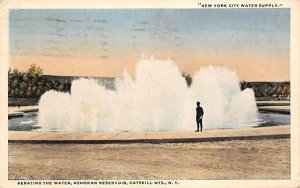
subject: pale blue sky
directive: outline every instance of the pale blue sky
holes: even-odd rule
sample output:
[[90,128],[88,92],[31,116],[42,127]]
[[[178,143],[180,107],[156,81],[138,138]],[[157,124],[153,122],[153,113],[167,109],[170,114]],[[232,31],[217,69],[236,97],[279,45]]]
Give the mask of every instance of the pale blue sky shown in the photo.
[[27,48],[26,53],[40,54],[44,53],[57,54],[56,50],[51,50],[51,47],[56,48],[59,46],[65,53],[72,55],[76,44],[84,44],[88,43],[95,44],[92,50],[96,53],[101,50],[112,51],[117,46],[137,47],[137,49],[146,51],[149,48],[166,48],[187,49],[191,48],[222,49],[228,49],[233,50],[237,49],[254,50],[289,51],[289,9],[179,9],[147,9],[93,10],[10,10],[10,41],[12,54],[24,54],[24,48]]
[[[279,9],[99,9],[95,10],[67,9],[27,9],[23,10],[17,9],[10,10],[9,16],[10,46],[10,54],[14,56],[23,57],[29,56],[58,58],[63,57],[92,57],[100,59],[102,64],[113,61],[120,56],[136,56],[142,54],[154,55],[159,54],[179,60],[191,67],[186,70],[192,71],[193,58],[190,53],[205,55],[206,52],[214,53],[249,54],[258,57],[251,61],[259,63],[261,59],[267,59],[277,54],[276,60],[281,59],[289,66],[290,24],[290,9],[281,8]],[[12,63],[15,68],[22,63],[20,58]],[[185,56],[189,56],[192,60],[186,60]]]

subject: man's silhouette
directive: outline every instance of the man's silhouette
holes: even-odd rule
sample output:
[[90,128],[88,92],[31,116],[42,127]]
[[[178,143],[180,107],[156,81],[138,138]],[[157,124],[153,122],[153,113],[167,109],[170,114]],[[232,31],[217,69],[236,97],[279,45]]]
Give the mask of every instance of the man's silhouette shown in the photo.
[[197,104],[196,112],[196,116],[197,128],[196,132],[199,132],[199,124],[201,129],[201,133],[202,131],[202,121],[204,113],[203,109],[200,105],[200,102],[195,103]]

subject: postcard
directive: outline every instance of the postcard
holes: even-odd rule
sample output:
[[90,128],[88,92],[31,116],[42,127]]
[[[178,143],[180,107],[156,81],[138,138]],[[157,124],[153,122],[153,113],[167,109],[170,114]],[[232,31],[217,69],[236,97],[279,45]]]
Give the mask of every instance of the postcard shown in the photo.
[[52,1],[8,0],[1,3],[1,156],[0,187],[192,187],[300,187],[299,154],[300,76],[299,37],[300,29],[298,19],[300,15],[299,1],[184,1],[114,1],[110,2],[80,1]]

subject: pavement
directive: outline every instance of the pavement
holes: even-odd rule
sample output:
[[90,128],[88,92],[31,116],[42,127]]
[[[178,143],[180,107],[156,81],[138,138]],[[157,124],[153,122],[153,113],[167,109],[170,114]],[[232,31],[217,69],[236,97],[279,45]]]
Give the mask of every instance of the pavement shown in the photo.
[[8,109],[8,116],[9,120],[11,118],[19,117],[23,117],[24,113],[30,112],[34,112],[38,111],[38,106],[36,105],[34,106],[19,106],[21,107],[13,106],[9,106]]
[[205,130],[203,132],[185,131],[156,132],[55,132],[21,131],[8,131],[9,136],[8,143],[26,143],[37,144],[41,143],[52,144],[72,143],[93,144],[129,143],[175,143],[196,142],[219,141],[236,140],[263,139],[290,138],[290,125],[280,125],[282,126],[257,127],[233,129]]
[[280,101],[256,101],[257,106],[290,106],[290,101],[284,100]]

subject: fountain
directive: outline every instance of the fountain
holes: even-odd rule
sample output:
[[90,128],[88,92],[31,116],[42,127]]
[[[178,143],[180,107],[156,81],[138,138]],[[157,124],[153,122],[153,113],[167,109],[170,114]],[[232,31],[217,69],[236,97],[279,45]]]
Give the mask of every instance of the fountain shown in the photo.
[[203,121],[204,129],[236,128],[254,125],[257,119],[257,109],[253,90],[249,89],[240,91],[239,80],[236,74],[223,67],[215,67],[211,66],[203,68],[194,74],[192,86],[188,87],[177,66],[170,60],[156,60],[153,58],[142,58],[136,65],[136,70],[134,79],[125,72],[123,73],[123,77],[115,81],[115,90],[106,89],[106,88],[93,79],[79,79],[72,82],[71,94],[53,91],[49,91],[43,94],[39,102],[39,107],[38,122],[43,130],[62,131],[163,131],[186,130],[194,130],[196,126],[195,115],[196,101],[200,101],[205,112]]

